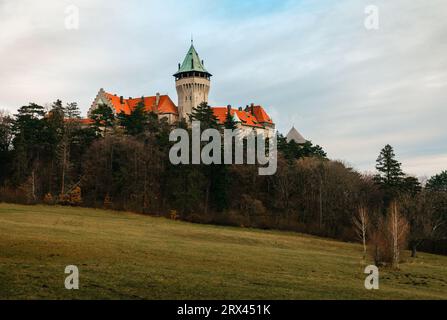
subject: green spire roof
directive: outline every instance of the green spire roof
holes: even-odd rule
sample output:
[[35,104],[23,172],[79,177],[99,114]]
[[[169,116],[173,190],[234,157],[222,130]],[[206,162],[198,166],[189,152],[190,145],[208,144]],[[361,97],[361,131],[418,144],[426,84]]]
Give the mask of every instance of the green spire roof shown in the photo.
[[175,75],[185,72],[189,72],[194,71],[206,73],[209,75],[211,75],[204,67],[202,62],[200,59],[198,54],[193,45],[193,43],[191,43],[191,47],[187,53],[185,58],[179,69]]

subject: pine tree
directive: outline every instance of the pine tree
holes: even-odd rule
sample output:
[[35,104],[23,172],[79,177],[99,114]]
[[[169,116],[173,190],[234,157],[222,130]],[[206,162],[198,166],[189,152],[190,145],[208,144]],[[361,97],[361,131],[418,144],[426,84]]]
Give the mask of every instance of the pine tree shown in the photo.
[[118,120],[120,121],[120,125],[125,128],[127,134],[131,135],[136,136],[143,133],[148,124],[149,119],[149,115],[144,104],[144,98],[142,97],[140,102],[137,105],[131,112],[129,115],[122,112],[118,115]]
[[314,157],[323,159],[327,159],[327,155],[321,146],[317,145],[313,145],[311,141],[306,141],[305,143],[301,144],[296,143],[294,140],[287,142],[287,138],[282,135],[283,134],[278,134],[277,138],[277,142],[278,150],[284,155],[286,159],[291,160],[299,159],[306,157]]
[[388,206],[391,202],[399,193],[401,191],[404,174],[401,168],[401,163],[397,161],[393,148],[388,143],[381,151],[376,161],[376,168],[378,173],[375,177],[375,181],[381,188],[385,192],[384,197],[385,206]]
[[[212,179],[212,187],[213,203],[215,208],[219,213],[229,208],[229,191],[231,188],[231,179],[229,169],[229,165],[221,165],[215,166]],[[227,112],[226,117],[224,124],[225,129],[233,130],[237,130],[237,124],[231,112]],[[232,153],[234,159],[235,147],[233,143],[232,148]],[[223,155],[223,149],[222,152]]]
[[411,196],[414,196],[419,193],[422,189],[421,183],[419,181],[416,177],[411,176],[407,176],[402,179],[401,186],[401,190],[402,192]]
[[207,102],[202,102],[198,107],[193,109],[191,116],[190,114],[191,121],[200,121],[201,125],[201,129],[204,130],[209,128],[213,128],[217,129],[219,128],[218,121],[212,109],[208,104]]
[[45,127],[43,118],[45,114],[43,107],[31,102],[29,105],[23,106],[19,109],[12,127],[12,131],[14,136],[12,143],[14,150],[14,155],[15,159],[14,166],[14,181],[17,185],[23,183],[25,179],[27,179],[31,173],[32,167],[37,159],[39,159],[43,149],[42,141],[46,141]]
[[62,101],[58,99],[52,104],[50,112],[52,114],[57,114],[57,116],[63,118],[65,115],[65,109],[63,106]]
[[62,101],[56,100],[52,105],[50,110],[44,118],[45,132],[45,140],[40,142],[45,146],[45,162],[48,163],[47,169],[48,171],[47,175],[49,179],[45,179],[49,185],[45,189],[56,194],[60,190],[59,188],[62,182],[62,190],[64,187],[63,183],[65,170],[64,170],[62,164],[65,163],[67,147],[64,138],[67,134],[66,125],[68,122],[65,117],[65,109],[62,104]]
[[80,119],[81,117],[81,113],[79,108],[76,102],[71,102],[73,103],[68,103],[64,109],[66,119]]
[[60,194],[64,194],[65,192],[66,180],[72,166],[71,163],[71,147],[75,134],[80,128],[78,119],[80,119],[80,111],[76,102],[71,102],[73,103],[68,103],[64,109],[63,133],[59,143],[56,149],[57,154],[56,156],[58,160],[61,171]]
[[11,149],[11,145],[13,137],[12,127],[13,123],[13,119],[5,112],[0,111],[0,186],[5,179],[9,176],[11,168],[12,153]]
[[447,192],[447,170],[446,170],[434,176],[429,179],[426,186],[428,190],[435,191],[440,191]]
[[97,108],[91,112],[90,117],[93,121],[93,126],[97,134],[100,134],[102,131],[104,136],[106,136],[108,128],[113,127],[115,120],[115,116],[113,110],[108,106],[104,104],[99,104]]
[[378,174],[376,177],[376,179],[379,183],[388,187],[397,187],[401,184],[402,178],[404,174],[401,168],[401,163],[394,158],[396,157],[393,149],[391,145],[386,145],[381,151],[379,156],[376,161],[376,169],[378,170]]
[[234,121],[234,116],[230,113],[232,112],[227,112],[226,117],[224,124],[225,129],[229,129],[234,130],[237,128],[237,124],[235,120]]
[[[217,211],[221,211],[227,207],[228,200],[227,191],[227,169],[225,165],[210,164],[212,165],[202,166],[202,170],[207,181],[205,189],[205,201],[204,205],[205,209],[205,214],[207,214],[209,205],[212,204]],[[196,108],[194,108],[190,117],[192,121],[200,121],[201,130],[205,130],[209,128],[220,129],[217,118],[209,105],[205,101]]]

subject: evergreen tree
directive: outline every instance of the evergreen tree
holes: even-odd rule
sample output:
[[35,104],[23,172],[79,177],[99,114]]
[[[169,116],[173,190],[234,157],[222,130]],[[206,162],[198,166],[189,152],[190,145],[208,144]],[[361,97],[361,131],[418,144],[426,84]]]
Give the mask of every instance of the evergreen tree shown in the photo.
[[113,127],[114,125],[115,120],[115,116],[113,111],[110,107],[105,104],[99,104],[97,108],[91,112],[90,117],[93,121],[93,126],[98,136],[102,131],[105,137],[107,133],[107,129]]
[[[228,201],[227,191],[228,187],[227,170],[226,166],[221,164],[210,164],[212,165],[202,166],[202,170],[207,181],[205,189],[205,203],[204,205],[206,214],[210,203],[212,207],[218,211],[222,211],[227,207]],[[220,129],[219,122],[210,106],[206,102],[202,102],[198,107],[194,109],[190,117],[192,121],[200,121],[201,130],[205,130],[209,128]]]
[[9,115],[0,111],[0,184],[3,184],[7,177],[9,176],[11,168],[12,153],[11,150],[11,144],[13,136],[12,130],[13,120]]
[[29,105],[23,106],[19,109],[17,114],[15,115],[17,124],[32,124],[28,127],[35,125],[37,121],[42,119],[45,114],[44,108],[41,106],[34,103],[30,103]]
[[62,101],[58,99],[53,103],[51,107],[50,114],[57,114],[58,117],[63,118],[64,118],[65,114],[65,109],[63,106]]
[[397,161],[393,148],[388,143],[381,151],[376,161],[376,168],[378,173],[375,177],[376,182],[381,188],[385,192],[384,197],[384,202],[386,208],[390,203],[398,194],[401,188],[404,174],[401,168],[401,163]]
[[201,129],[204,130],[209,128],[213,128],[217,129],[219,128],[218,121],[212,109],[208,104],[207,102],[202,102],[198,107],[194,108],[191,115],[190,114],[191,121],[200,121],[201,125]]
[[60,175],[58,175],[60,188],[60,195],[64,195],[66,191],[66,187],[67,183],[71,182],[70,177],[71,170],[73,166],[71,160],[71,148],[75,134],[81,129],[79,123],[80,115],[80,111],[76,102],[71,102],[73,103],[68,103],[64,109],[63,133],[61,138],[56,148],[56,157],[60,171]]
[[44,192],[57,193],[61,182],[61,176],[59,168],[62,166],[63,158],[61,150],[67,151],[67,147],[64,138],[67,133],[66,126],[67,122],[65,116],[65,109],[62,104],[62,101],[56,100],[52,105],[50,110],[43,119],[45,129],[44,132],[45,138],[40,142],[44,149],[44,153],[41,159],[44,160],[39,171],[38,175],[44,175],[47,177],[43,179],[43,186]]
[[48,153],[54,155],[56,147],[60,142],[64,134],[65,118],[65,109],[62,104],[61,100],[57,100],[57,101],[53,103],[51,109],[45,117],[44,120],[45,132],[44,130],[45,138],[41,143],[45,145],[45,149],[46,149]]
[[304,157],[315,157],[325,159],[327,159],[327,155],[326,153],[321,146],[317,145],[313,145],[312,142],[308,141],[302,145],[301,146],[301,156]]
[[184,130],[188,129],[188,124],[185,118],[183,118],[179,120],[177,124],[177,127],[182,129],[186,129]]
[[278,150],[284,155],[287,160],[293,160],[302,158],[307,157],[314,157],[323,159],[327,159],[327,155],[321,146],[317,145],[313,145],[311,141],[306,141],[305,143],[301,144],[296,143],[294,140],[287,142],[287,138],[282,135],[283,134],[278,134],[277,138],[277,142]]
[[393,188],[399,187],[402,181],[404,174],[401,168],[401,163],[396,160],[396,157],[393,149],[391,145],[386,145],[381,151],[379,156],[376,161],[376,168],[378,172],[376,179],[379,183],[388,187]]
[[[216,211],[221,212],[229,208],[230,201],[229,200],[229,191],[232,186],[232,181],[230,175],[229,166],[224,164],[215,167],[213,174],[215,174],[214,180],[212,184],[213,203]],[[224,129],[237,130],[237,124],[231,112],[227,112],[226,117],[224,124]],[[235,155],[235,146],[233,143],[232,148],[233,162]],[[236,140],[234,143],[238,143]],[[224,152],[222,148],[222,154]]]
[[227,129],[235,130],[237,128],[237,124],[235,120],[234,121],[234,116],[230,113],[232,112],[227,112],[226,117],[224,124],[224,128]]
[[125,128],[127,134],[134,136],[136,136],[144,132],[145,129],[148,125],[149,118],[149,114],[146,110],[144,103],[144,98],[142,97],[140,102],[137,105],[131,112],[129,115],[122,112],[118,115],[118,120],[120,121],[120,125]]
[[277,135],[277,147],[278,151],[283,152],[281,153],[285,154],[287,150],[288,144],[286,137],[282,134],[278,132]]
[[73,120],[82,118],[81,117],[81,113],[79,108],[76,102],[72,102],[67,104],[64,110],[65,113],[65,117],[68,119],[73,119]]
[[426,188],[431,191],[440,191],[447,192],[447,170],[430,178],[427,183]]
[[414,197],[417,194],[422,190],[422,188],[421,184],[417,178],[412,176],[408,176],[402,179],[401,187],[401,191],[404,193]]
[[167,120],[168,119],[164,118],[160,120],[159,119],[157,114],[153,112],[149,112],[148,114],[147,112],[147,118],[146,129],[151,133],[158,133],[163,130],[162,129],[162,128],[166,128]]
[[43,107],[31,102],[29,105],[23,106],[19,109],[12,127],[14,138],[12,142],[14,150],[14,182],[18,184],[23,182],[31,172],[31,167],[39,157],[42,151],[42,141],[45,141],[44,126],[43,118],[45,114]]

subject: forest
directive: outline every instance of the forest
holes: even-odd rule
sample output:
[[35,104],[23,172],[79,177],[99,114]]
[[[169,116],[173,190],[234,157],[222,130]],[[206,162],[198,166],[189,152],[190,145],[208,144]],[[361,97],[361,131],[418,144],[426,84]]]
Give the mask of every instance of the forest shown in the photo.
[[[185,120],[172,126],[155,114],[146,112],[143,104],[138,105],[130,114],[115,114],[107,105],[102,105],[91,113],[89,119],[83,119],[76,103],[64,104],[58,99],[48,109],[33,103],[19,108],[15,115],[0,111],[0,201],[13,203],[79,206],[129,211],[200,223],[295,231],[349,241],[358,241],[364,244],[364,255],[373,257],[377,263],[389,263],[397,266],[401,259],[399,252],[408,248],[415,257],[418,250],[447,254],[447,170],[424,181],[403,172],[392,146],[388,145],[378,152],[375,174],[371,175],[358,172],[343,162],[330,160],[322,148],[311,143],[297,144],[278,133],[278,166],[276,174],[271,176],[259,176],[257,165],[226,165],[222,164],[174,165],[169,162],[169,151],[174,142],[169,141],[169,135],[174,126],[189,130]],[[236,125],[230,116],[223,125],[219,125],[210,107],[204,102],[194,110],[190,118],[201,122],[201,128],[233,129]]]

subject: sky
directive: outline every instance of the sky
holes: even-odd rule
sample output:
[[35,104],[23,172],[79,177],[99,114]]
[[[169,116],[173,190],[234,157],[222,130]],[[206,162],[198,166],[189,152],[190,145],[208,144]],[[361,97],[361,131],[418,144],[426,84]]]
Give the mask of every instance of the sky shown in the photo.
[[[406,173],[420,177],[427,177],[447,169],[447,21],[447,2],[443,0],[342,0],[299,0],[289,1],[267,0],[174,1],[62,0],[0,0],[0,108],[14,113],[17,108],[30,102],[48,105],[57,98],[66,102],[77,101],[85,115],[100,87],[118,95],[137,97],[144,95],[169,94],[173,101],[177,100],[173,75],[188,49],[193,35],[194,44],[208,71],[213,73],[209,103],[218,106],[232,105],[236,107],[254,103],[264,106],[275,122],[279,131],[286,134],[293,125],[307,139],[324,147],[330,158],[340,160],[363,172],[374,172],[375,161],[383,145],[391,144]],[[365,19],[371,18],[371,12],[364,13],[369,4],[378,8],[378,29],[365,28]],[[70,5],[79,9],[79,29],[66,29],[66,22],[73,12]]]

